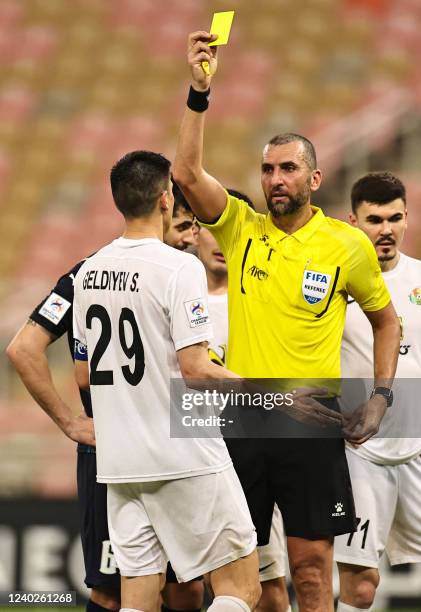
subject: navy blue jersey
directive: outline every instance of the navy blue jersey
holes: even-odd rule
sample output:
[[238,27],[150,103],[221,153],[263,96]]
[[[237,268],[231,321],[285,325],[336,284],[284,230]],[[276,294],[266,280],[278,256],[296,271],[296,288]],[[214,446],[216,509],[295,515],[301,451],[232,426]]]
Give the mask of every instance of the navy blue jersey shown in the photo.
[[[58,338],[67,333],[69,349],[73,359],[74,340],[73,339],[73,311],[74,289],[73,285],[74,279],[79,269],[86,259],[84,259],[76,264],[72,269],[61,277],[49,294],[34,310],[30,316],[30,318],[50,333],[56,338]],[[88,417],[93,417],[90,394],[87,390],[80,390],[80,397],[86,413]]]

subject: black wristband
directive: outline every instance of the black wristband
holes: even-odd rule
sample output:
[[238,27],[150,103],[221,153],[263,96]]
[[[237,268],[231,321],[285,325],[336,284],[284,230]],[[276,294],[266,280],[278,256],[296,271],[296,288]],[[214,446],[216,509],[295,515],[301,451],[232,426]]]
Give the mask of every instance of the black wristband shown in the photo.
[[207,110],[209,105],[209,100],[210,88],[205,91],[196,91],[191,85],[189,92],[187,103],[188,108],[194,111],[199,113],[203,112]]

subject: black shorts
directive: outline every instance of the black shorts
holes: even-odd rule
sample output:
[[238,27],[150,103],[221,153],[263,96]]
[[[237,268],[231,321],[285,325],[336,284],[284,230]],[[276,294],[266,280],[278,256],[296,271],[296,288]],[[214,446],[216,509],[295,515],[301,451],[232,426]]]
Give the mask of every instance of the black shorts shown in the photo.
[[308,539],[319,539],[356,531],[356,518],[350,478],[346,459],[343,439],[338,438],[326,439],[303,438],[253,439],[233,439],[225,440],[234,465],[245,493],[258,538],[258,545],[268,544],[274,505],[275,501],[282,513],[286,535]]
[[113,563],[113,556],[108,532],[107,515],[107,485],[96,482],[96,452],[89,452],[89,447],[80,446],[78,453],[77,470],[77,479],[81,524],[81,536],[86,575],[85,582],[89,588],[103,587],[112,590],[119,595],[120,591],[120,575]]

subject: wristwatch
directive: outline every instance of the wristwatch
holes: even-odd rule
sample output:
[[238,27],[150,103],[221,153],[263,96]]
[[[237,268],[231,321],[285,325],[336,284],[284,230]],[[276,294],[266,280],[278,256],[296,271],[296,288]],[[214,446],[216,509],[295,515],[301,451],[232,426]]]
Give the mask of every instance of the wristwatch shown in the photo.
[[381,395],[386,399],[386,403],[387,407],[391,406],[393,402],[393,393],[391,389],[390,388],[382,387],[375,387],[372,391],[370,396],[370,400],[373,396],[377,395]]

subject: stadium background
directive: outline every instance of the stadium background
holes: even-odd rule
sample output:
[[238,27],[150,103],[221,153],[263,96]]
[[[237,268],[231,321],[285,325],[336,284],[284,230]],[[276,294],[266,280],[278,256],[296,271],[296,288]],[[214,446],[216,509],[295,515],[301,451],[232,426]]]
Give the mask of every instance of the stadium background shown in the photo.
[[[121,221],[112,204],[107,178],[112,163],[129,149],[150,148],[173,158],[178,128],[188,89],[188,71],[185,58],[187,32],[209,27],[213,10],[237,10],[229,47],[221,49],[208,120],[205,162],[207,169],[227,185],[244,190],[263,208],[259,179],[260,150],[269,137],[281,131],[299,131],[314,141],[325,178],[323,186],[313,200],[331,215],[346,218],[350,184],[364,171],[386,169],[396,172],[407,185],[410,221],[404,251],[421,258],[421,243],[416,239],[421,225],[421,75],[419,64],[421,53],[421,0],[233,0],[0,0],[0,341],[2,349],[63,271],[120,233]],[[11,370],[2,351],[0,359],[0,591],[18,588],[73,588],[83,593],[75,500],[75,448],[31,400]],[[378,607],[421,609],[421,565],[386,574],[377,599]],[[80,407],[65,341],[53,345],[54,375],[61,392],[78,411]]]

